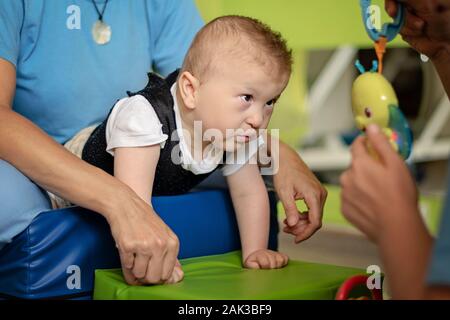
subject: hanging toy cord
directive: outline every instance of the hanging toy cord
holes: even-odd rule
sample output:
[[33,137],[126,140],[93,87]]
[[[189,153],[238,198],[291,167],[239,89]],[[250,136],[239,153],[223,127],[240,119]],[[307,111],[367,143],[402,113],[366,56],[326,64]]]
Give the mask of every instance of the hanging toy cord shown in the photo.
[[383,68],[383,58],[386,51],[386,47],[387,43],[391,41],[395,38],[402,28],[405,22],[405,15],[404,6],[401,0],[397,0],[398,9],[397,14],[393,22],[383,24],[380,31],[372,24],[373,14],[373,10],[371,10],[372,4],[372,0],[360,0],[361,13],[363,21],[366,31],[369,36],[375,43],[375,50],[377,55],[378,61],[378,73],[382,74]]
[[383,36],[381,36],[374,44],[375,49],[378,61],[378,73],[381,74],[382,74],[383,70],[383,60],[385,52],[386,52],[387,38]]

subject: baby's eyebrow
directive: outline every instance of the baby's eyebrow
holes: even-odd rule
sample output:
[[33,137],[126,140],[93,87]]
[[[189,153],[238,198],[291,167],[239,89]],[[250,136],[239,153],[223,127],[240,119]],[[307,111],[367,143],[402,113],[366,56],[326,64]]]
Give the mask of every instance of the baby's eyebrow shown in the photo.
[[253,93],[259,94],[258,90],[256,90],[250,85],[246,85],[242,87],[246,90],[244,91],[246,91],[250,93],[251,93],[255,94]]
[[270,100],[268,101],[274,100],[275,103],[280,97],[282,95],[280,94]]

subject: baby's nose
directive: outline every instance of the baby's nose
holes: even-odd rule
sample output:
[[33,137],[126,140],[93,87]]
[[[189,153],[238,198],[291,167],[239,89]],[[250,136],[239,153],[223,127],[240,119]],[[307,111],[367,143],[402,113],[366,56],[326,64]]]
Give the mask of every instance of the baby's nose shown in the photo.
[[256,129],[260,128],[263,122],[263,118],[264,118],[262,113],[260,112],[255,112],[249,117],[248,122],[251,126],[252,128]]

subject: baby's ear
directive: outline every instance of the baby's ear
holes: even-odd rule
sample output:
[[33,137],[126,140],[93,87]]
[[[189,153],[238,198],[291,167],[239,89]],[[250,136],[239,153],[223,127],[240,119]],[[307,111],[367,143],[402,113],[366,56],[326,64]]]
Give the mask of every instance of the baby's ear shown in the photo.
[[197,91],[200,83],[198,79],[189,72],[185,71],[181,73],[178,79],[178,89],[181,97],[185,106],[190,109],[194,109],[196,106]]

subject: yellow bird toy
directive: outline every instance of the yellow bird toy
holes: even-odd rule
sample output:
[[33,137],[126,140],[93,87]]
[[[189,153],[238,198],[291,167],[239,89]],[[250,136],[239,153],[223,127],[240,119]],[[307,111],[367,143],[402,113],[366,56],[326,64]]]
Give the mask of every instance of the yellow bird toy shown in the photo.
[[375,61],[372,71],[365,72],[358,60],[356,64],[362,74],[353,82],[352,93],[352,109],[354,114],[356,125],[361,131],[365,131],[369,124],[376,124],[381,128],[388,138],[394,148],[404,159],[408,158],[411,152],[413,139],[411,130],[405,117],[399,108],[399,104],[394,90],[391,85],[383,75],[374,71],[377,64]]

